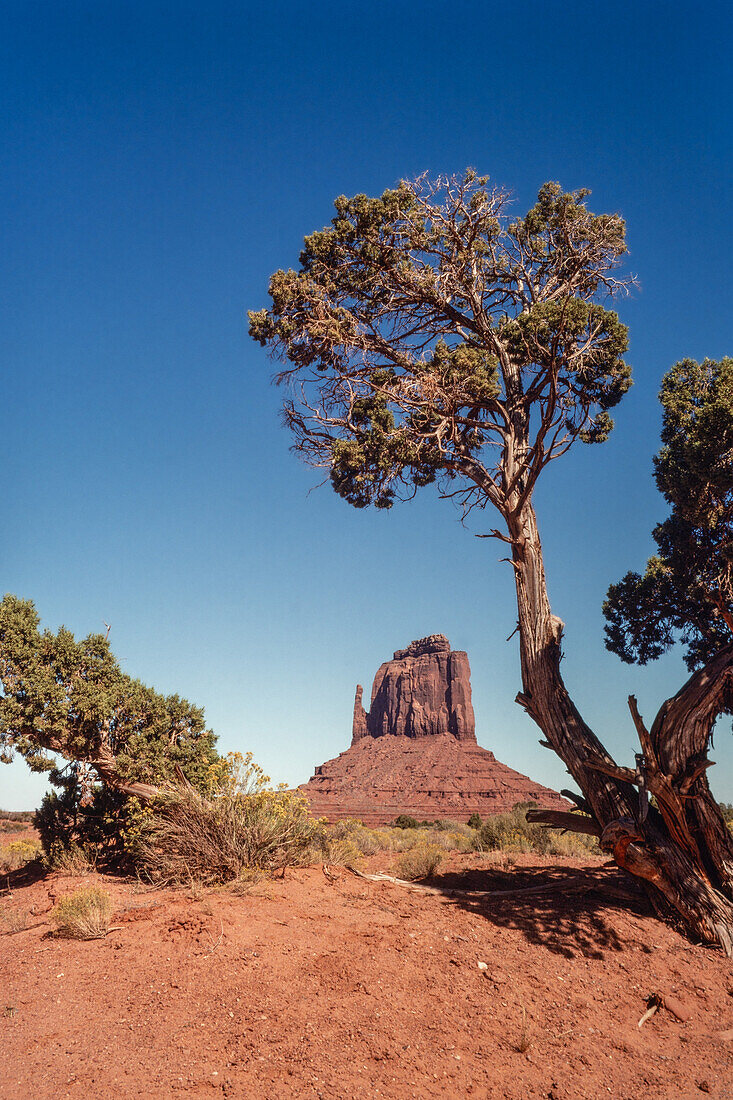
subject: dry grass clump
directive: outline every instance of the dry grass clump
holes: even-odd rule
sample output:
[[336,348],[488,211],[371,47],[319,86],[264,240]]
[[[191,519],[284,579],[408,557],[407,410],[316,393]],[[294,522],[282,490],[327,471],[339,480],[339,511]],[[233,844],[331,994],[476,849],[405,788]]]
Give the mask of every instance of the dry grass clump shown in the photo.
[[30,916],[29,912],[25,910],[11,909],[4,909],[0,911],[0,923],[4,928],[7,933],[15,933],[26,930],[29,926]]
[[152,881],[164,884],[196,882],[209,886],[245,879],[252,870],[271,871],[312,861],[322,850],[323,825],[309,815],[306,800],[282,788],[273,789],[268,786],[269,780],[251,759],[234,753],[212,796],[207,798],[192,788],[171,794],[155,807],[141,834],[137,847],[136,859],[141,872]]
[[56,929],[56,935],[60,937],[87,940],[104,937],[108,931],[112,909],[112,903],[110,895],[100,887],[93,886],[79,889],[73,893],[61,898],[50,914],[49,919]]
[[17,840],[0,847],[0,873],[6,874],[19,869],[27,863],[39,857],[42,850],[40,842],[36,840]]
[[434,844],[419,844],[399,856],[395,862],[394,869],[399,877],[410,881],[427,877],[433,874],[443,860],[444,852],[440,847]]
[[338,837],[333,839],[329,838],[326,858],[328,863],[335,866],[347,867],[356,865],[362,858],[364,854],[373,854],[377,849],[364,853],[354,840],[348,837]]
[[382,852],[406,852],[418,847],[433,845],[439,847],[444,852],[452,851],[467,852],[475,848],[475,832],[466,825],[450,822],[441,827],[431,825],[411,827],[387,826],[372,829],[356,819],[345,819],[330,826],[327,831],[328,858],[331,863],[349,863],[351,858],[373,855]]
[[74,842],[68,847],[55,841],[46,857],[46,862],[51,870],[64,874],[73,875],[82,875],[94,871],[96,867],[96,854],[93,848],[86,849]]

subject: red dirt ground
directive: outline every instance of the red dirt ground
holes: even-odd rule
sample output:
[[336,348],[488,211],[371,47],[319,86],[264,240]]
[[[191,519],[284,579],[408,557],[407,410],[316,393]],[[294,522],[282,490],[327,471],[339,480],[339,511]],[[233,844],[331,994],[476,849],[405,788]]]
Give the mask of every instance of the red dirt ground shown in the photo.
[[[342,871],[333,883],[317,868],[292,871],[239,897],[223,890],[198,893],[144,889],[134,882],[106,877],[18,874],[0,901],[0,1015],[0,1097],[10,1100],[129,1097],[321,1098],[325,1100],[484,1098],[563,1100],[733,1097],[733,965],[720,952],[692,945],[650,914],[642,901],[630,904],[608,895],[606,887],[627,885],[600,861],[520,856],[512,869],[485,855],[450,858],[433,883],[465,889],[504,889],[556,880],[552,893],[491,900],[416,895],[391,884],[372,884]],[[82,884],[103,883],[115,900],[114,929],[102,940],[83,942],[51,938],[47,915],[54,901]],[[684,1023],[663,1008],[638,1029],[649,993],[676,995],[690,1015]],[[369,859],[369,869],[390,869],[388,855]],[[583,875],[582,893],[567,884]]]

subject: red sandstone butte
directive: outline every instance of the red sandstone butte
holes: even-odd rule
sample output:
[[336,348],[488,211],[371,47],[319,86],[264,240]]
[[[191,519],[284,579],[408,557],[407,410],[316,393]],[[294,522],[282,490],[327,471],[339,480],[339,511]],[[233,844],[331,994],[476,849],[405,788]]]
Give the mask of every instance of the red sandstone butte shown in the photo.
[[511,809],[517,802],[532,801],[546,808],[567,808],[560,795],[497,761],[491,752],[477,745],[468,660],[466,652],[451,650],[447,637],[438,633],[411,643],[380,667],[374,680],[369,713],[363,709],[361,684],[356,687],[351,748],[316,768],[311,780],[297,789],[309,799],[312,813],[332,821],[354,817],[368,824],[385,824],[403,812],[427,821],[442,818],[464,821],[475,811],[483,817]]

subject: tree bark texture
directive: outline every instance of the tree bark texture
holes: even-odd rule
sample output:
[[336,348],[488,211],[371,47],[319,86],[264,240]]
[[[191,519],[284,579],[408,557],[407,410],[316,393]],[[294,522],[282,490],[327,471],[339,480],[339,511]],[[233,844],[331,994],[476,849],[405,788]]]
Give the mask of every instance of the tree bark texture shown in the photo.
[[[531,502],[525,502],[518,510],[506,513],[516,585],[523,690],[516,698],[535,721],[580,788],[596,822],[602,845],[621,867],[660,893],[689,930],[707,943],[720,944],[729,956],[733,951],[733,909],[731,887],[733,872],[733,842],[705,779],[706,753],[711,727],[733,691],[733,647],[688,681],[678,694],[663,705],[649,733],[630,702],[643,752],[637,759],[637,770],[617,766],[573,704],[560,673],[562,622],[551,613],[536,517]],[[646,790],[655,795],[660,812],[647,811]]]

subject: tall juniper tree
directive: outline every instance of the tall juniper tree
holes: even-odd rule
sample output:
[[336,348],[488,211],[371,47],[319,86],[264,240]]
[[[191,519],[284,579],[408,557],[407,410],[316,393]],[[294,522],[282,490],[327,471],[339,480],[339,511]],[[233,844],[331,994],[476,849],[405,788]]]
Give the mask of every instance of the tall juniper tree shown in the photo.
[[[492,534],[509,545],[516,587],[523,689],[518,698],[580,786],[586,825],[624,868],[645,880],[655,897],[662,895],[696,934],[731,951],[733,933],[730,870],[716,852],[694,850],[677,835],[666,816],[647,809],[644,770],[618,767],[576,709],[559,673],[563,624],[550,608],[532,492],[543,469],[575,444],[603,443],[613,426],[609,413],[632,384],[625,356],[628,332],[609,305],[631,282],[619,272],[626,250],[624,221],[617,215],[594,215],[584,205],[588,191],[564,192],[557,183],[545,184],[525,217],[510,217],[507,194],[470,171],[460,177],[406,182],[378,197],[337,198],[331,225],[306,237],[298,270],[277,271],[270,280],[271,308],[250,313],[250,334],[284,363],[276,380],[289,388],[283,411],[298,453],[310,464],[328,470],[334,490],[355,506],[386,508],[432,482],[468,510],[493,504],[504,524]],[[669,780],[693,800],[704,779],[699,759],[684,757]]]

